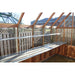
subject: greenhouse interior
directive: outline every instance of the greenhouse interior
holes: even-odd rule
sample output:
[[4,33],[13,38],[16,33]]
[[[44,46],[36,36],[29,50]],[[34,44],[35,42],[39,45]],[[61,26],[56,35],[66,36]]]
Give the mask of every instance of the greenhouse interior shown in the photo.
[[53,17],[55,14],[55,12],[52,13],[48,19],[43,25],[39,25],[39,23],[37,26],[37,23],[39,19],[43,13],[42,12],[40,13],[39,14],[36,19],[32,25],[27,25],[23,23],[22,24],[23,15],[24,17],[24,12],[18,17],[20,18],[15,18],[14,13],[10,12],[6,13],[4,12],[0,12],[0,62],[16,62],[20,63],[25,62],[75,62],[75,27],[74,14],[73,12],[69,12],[63,19],[61,19],[64,14],[64,12],[62,12],[56,20],[52,23],[49,24],[51,25],[47,25]]

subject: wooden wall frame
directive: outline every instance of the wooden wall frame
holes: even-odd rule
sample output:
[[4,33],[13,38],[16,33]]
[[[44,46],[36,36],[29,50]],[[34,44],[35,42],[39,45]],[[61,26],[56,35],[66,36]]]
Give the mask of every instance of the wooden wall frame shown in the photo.
[[[56,12],[52,13],[52,14],[42,27],[43,29],[43,36],[45,32],[44,33],[45,29],[44,29],[47,24],[51,19],[54,15],[55,13]],[[44,44],[44,35],[43,37],[43,46]]]
[[[32,26],[31,25],[32,31],[32,36],[34,35],[34,27],[38,20],[42,14],[42,12],[41,12],[36,19]],[[34,37],[32,37],[32,43],[32,48],[34,48]]]

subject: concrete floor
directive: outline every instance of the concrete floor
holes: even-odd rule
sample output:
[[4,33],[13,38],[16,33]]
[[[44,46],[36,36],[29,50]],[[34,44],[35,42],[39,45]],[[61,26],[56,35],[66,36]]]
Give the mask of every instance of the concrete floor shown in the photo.
[[59,55],[55,55],[49,58],[42,62],[75,62],[75,59],[73,59],[63,56]]

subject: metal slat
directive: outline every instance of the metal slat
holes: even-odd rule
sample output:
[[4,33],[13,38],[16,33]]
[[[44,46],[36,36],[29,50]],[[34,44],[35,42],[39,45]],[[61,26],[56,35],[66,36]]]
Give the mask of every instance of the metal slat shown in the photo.
[[[21,39],[22,41],[22,52],[24,50],[23,47],[23,39]],[[21,33],[21,34],[23,38],[23,33]]]
[[[25,51],[26,49],[26,38],[24,38],[24,43]],[[24,33],[24,37],[27,36],[25,34],[27,33]]]
[[[30,37],[31,44],[30,42],[32,48],[32,38]],[[30,36],[32,35],[32,31],[30,34]]]
[[[4,41],[4,45],[5,57],[7,54],[7,43],[5,39]],[[3,38],[7,38],[6,37],[7,34],[4,34],[3,37]]]
[[40,37],[45,36],[56,35],[60,35],[60,33],[52,33],[54,34],[50,34],[40,35],[29,36],[21,37],[15,37],[3,39],[0,39],[0,41],[4,40],[8,40],[19,39],[27,38],[32,37]]
[[[1,56],[4,56],[3,45],[3,41],[0,41],[1,49]],[[2,39],[2,34],[0,34],[0,38]]]
[[[19,39],[19,50],[20,48],[19,52],[21,49],[21,39]],[[20,34],[21,34],[19,31],[19,36],[20,38]]]
[[[30,37],[28,40],[28,49],[30,49]],[[28,33],[28,36],[30,36],[30,33]]]
[[[8,52],[10,55],[10,49],[11,51],[10,46],[10,40],[7,41],[8,43],[7,42],[8,46]],[[7,38],[9,38],[9,34],[7,34]]]
[[[23,50],[25,50],[25,39],[23,39]],[[24,32],[23,35],[24,37]]]
[[[27,40],[27,44],[26,42],[27,46],[27,51],[28,49],[28,37]],[[28,33],[26,31],[26,36],[28,36]]]
[[[20,45],[21,49],[22,52],[22,39],[20,39],[21,43]],[[20,37],[22,37],[22,33],[20,33]]]
[[[29,37],[28,37],[27,41],[28,45],[27,43],[28,50],[29,48]],[[27,37],[28,35],[29,36],[29,35],[27,31]]]
[[[27,38],[25,38],[25,43],[26,51],[27,49]],[[25,37],[26,37],[26,31],[25,33]]]
[[[12,41],[14,40],[10,40],[11,49],[11,53],[13,53],[13,46]],[[12,34],[10,34],[10,38],[12,38]]]

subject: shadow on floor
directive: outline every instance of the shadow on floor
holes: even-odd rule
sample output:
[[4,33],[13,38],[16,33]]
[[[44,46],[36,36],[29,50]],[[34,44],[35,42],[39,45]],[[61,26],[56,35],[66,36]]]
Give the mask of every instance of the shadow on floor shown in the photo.
[[75,59],[73,59],[63,56],[59,55],[55,55],[43,61],[44,62],[75,62]]

